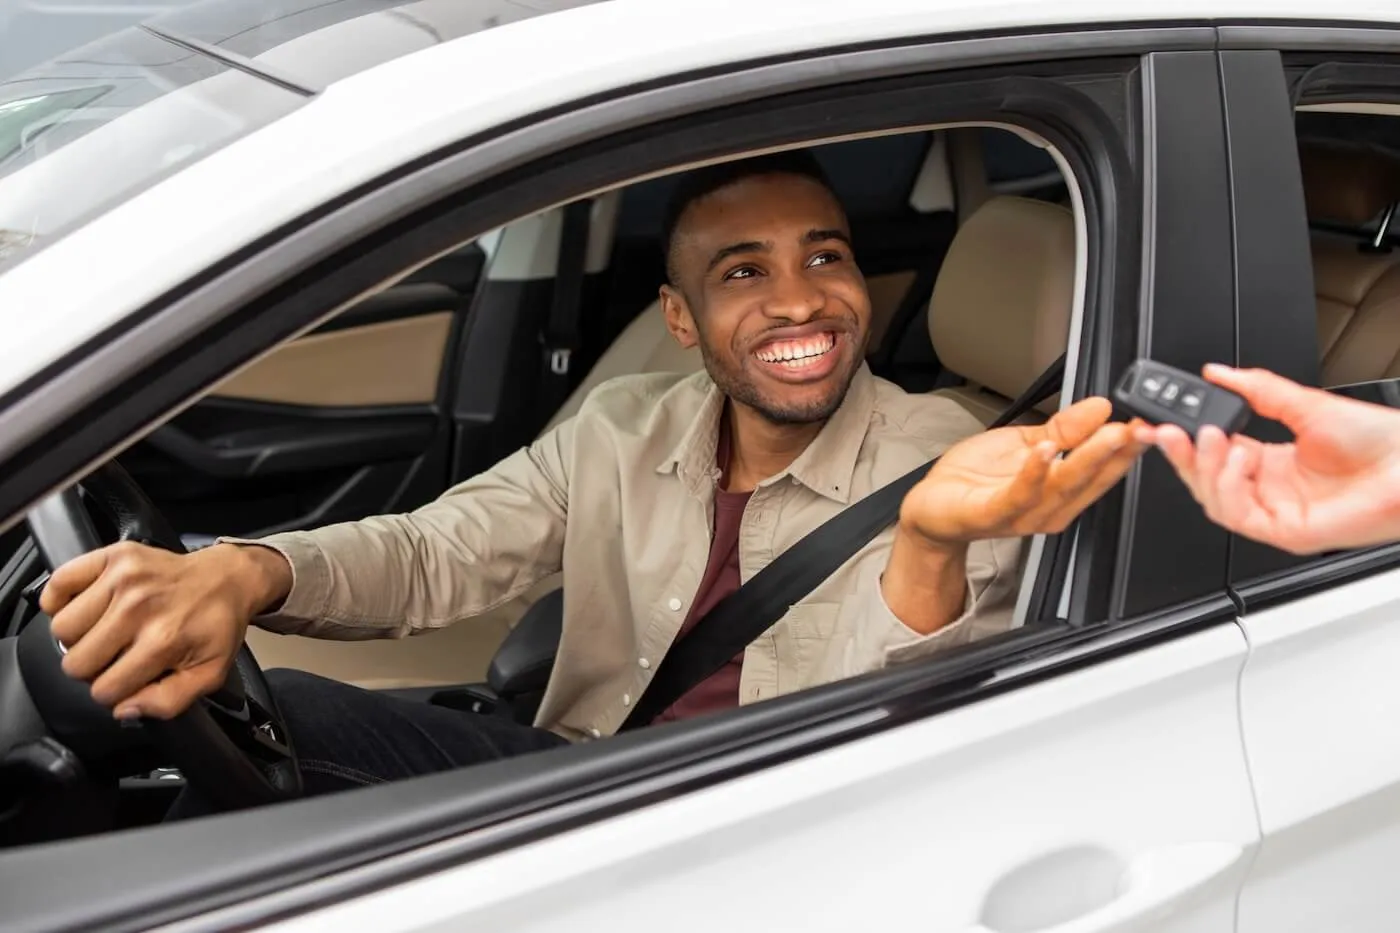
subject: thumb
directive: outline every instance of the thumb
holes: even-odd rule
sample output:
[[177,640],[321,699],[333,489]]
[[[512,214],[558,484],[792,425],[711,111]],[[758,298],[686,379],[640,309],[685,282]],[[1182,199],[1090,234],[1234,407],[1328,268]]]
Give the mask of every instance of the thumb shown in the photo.
[[1304,386],[1271,372],[1261,369],[1240,370],[1218,364],[1208,364],[1202,373],[1207,380],[1241,395],[1255,412],[1264,417],[1279,421],[1296,432],[1304,420],[1315,415],[1318,407],[1334,401],[1334,397],[1321,390]]

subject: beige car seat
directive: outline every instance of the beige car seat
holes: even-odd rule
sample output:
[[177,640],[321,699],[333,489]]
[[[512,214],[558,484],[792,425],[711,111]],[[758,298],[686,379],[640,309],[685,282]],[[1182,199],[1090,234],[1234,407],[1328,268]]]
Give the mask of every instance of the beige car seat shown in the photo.
[[[1075,266],[1075,225],[1072,210],[1063,206],[1016,196],[996,196],[985,202],[960,228],[941,267],[929,307],[928,322],[930,337],[942,365],[967,380],[968,385],[936,390],[934,394],[954,400],[987,425],[1063,353],[1067,345],[1073,302]],[[1038,407],[1041,412],[1052,412],[1058,407],[1058,394]]]
[[[1382,252],[1365,249],[1365,241],[1357,236],[1315,230],[1311,237],[1322,383],[1329,386],[1400,377],[1400,252]],[[1298,147],[1309,223],[1330,222],[1359,230],[1382,215],[1400,200],[1400,159],[1393,154],[1365,144],[1331,141],[1302,141]]]

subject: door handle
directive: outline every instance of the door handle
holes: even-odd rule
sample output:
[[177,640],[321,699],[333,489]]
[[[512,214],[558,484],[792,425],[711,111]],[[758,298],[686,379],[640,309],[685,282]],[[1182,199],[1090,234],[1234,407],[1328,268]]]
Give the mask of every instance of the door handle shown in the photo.
[[[1060,850],[1019,868],[997,881],[983,902],[981,921],[964,929],[962,933],[1111,933],[1138,928],[1141,924],[1163,914],[1215,879],[1227,874],[1242,859],[1243,849],[1238,845],[1219,841],[1171,846],[1144,852],[1127,863],[1102,850]],[[1066,918],[1058,905],[1046,907],[1046,912],[1059,914],[1037,926],[1033,918],[1036,895],[1052,896],[1054,883],[1070,880],[1055,857],[1073,852],[1078,859],[1086,851],[1118,861],[1120,870],[1113,888],[1117,896],[1078,915]]]

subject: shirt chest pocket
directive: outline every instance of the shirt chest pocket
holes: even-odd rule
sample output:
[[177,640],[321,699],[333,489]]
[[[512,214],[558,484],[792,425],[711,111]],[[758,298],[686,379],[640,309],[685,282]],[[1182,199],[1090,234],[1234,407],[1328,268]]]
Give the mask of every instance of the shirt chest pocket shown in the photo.
[[793,606],[774,630],[777,651],[779,692],[786,693],[816,685],[823,682],[819,672],[829,666],[823,663],[829,653],[835,652],[837,657],[843,649],[837,629],[840,604],[832,602],[820,603],[805,603]]

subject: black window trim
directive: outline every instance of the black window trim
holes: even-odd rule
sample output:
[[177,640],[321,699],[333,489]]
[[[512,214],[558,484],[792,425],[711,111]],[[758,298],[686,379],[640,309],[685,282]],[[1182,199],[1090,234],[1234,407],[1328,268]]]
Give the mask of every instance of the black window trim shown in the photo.
[[[1119,334],[1101,363],[1093,392],[1104,394],[1130,360],[1141,354],[1188,370],[1234,354],[1234,258],[1230,245],[1228,176],[1216,53],[1208,50],[1157,51],[1145,57],[1142,71],[1144,224],[1155,237],[1143,245],[1141,294],[1134,294],[1141,322],[1135,334]],[[1160,454],[1151,450],[1130,474],[1120,493],[1126,500],[1118,548],[1096,555],[1096,560],[1117,566],[1107,608],[1109,618],[1132,618],[1189,600],[1225,595],[1228,536],[1207,519]],[[1095,594],[1095,587],[1079,585],[1073,592],[1079,599]]]
[[[523,145],[535,145],[570,159],[567,198],[586,186],[577,152],[563,147],[600,136],[598,119],[642,124],[646,95],[660,94],[657,110],[674,115],[731,99],[754,100],[764,86],[811,87],[818,72],[849,96],[858,76],[882,76],[918,69],[907,45],[897,54],[854,53],[850,67],[831,68],[831,56],[712,77],[595,105],[611,114],[578,113],[554,118],[556,125],[523,128],[448,155],[441,166],[414,165],[374,189],[305,219],[306,229],[280,231],[117,328],[99,349],[92,346],[49,369],[49,388],[63,395],[71,417],[48,432],[54,444],[20,446],[4,428],[25,413],[18,404],[0,414],[0,448],[24,483],[7,483],[1,507],[12,508],[102,458],[170,405],[268,345],[319,323],[333,293],[347,291],[348,272],[330,288],[323,269],[364,230],[386,223],[378,248],[385,262],[422,251],[427,226],[444,221],[441,213],[426,224],[409,212],[441,192],[446,176],[454,187],[480,178],[492,167],[524,167]],[[562,768],[528,782],[512,778],[512,790],[553,788],[551,801],[573,800],[586,811],[576,815],[545,813],[551,830],[616,813],[597,793],[599,781],[627,797],[623,809],[769,763],[893,725],[1182,634],[1231,621],[1234,606],[1221,596],[1115,625],[1044,629],[1034,626],[977,644],[937,662],[868,676],[773,702],[720,721],[687,723],[663,736],[623,737],[603,745],[567,750],[583,764],[604,757],[586,775]],[[317,837],[317,845],[268,849],[268,834],[283,816],[277,810],[241,815],[235,820],[162,829],[151,844],[167,861],[131,858],[131,848],[142,836],[136,833],[0,855],[7,922],[53,925],[60,909],[70,911],[62,922],[87,928],[149,926],[265,894],[328,871],[327,839],[339,836],[341,857],[362,863],[383,856],[359,891],[384,883],[396,863],[391,854],[415,852],[427,843],[429,828],[441,840],[512,815],[481,800],[470,802],[483,809],[464,824],[466,801],[459,795],[435,802],[431,820],[425,822],[424,790],[445,775],[356,794],[355,820],[345,819],[343,797],[299,803],[298,836]],[[1209,30],[1128,30],[1005,39],[1013,61],[1026,62],[1025,44],[1033,41],[1037,58],[1064,57],[1080,61],[1089,54],[1133,55],[1157,47],[1209,48],[1214,36]],[[377,800],[418,803],[392,828],[378,827],[387,850],[376,850],[344,835],[364,828],[369,793]],[[1060,144],[1072,140],[1036,111],[1037,81],[1011,80],[1008,115]],[[921,71],[938,71],[989,63],[996,41],[975,39],[975,58],[943,54],[964,47],[961,40],[921,47],[939,56],[936,66],[924,59]],[[504,194],[471,190],[474,223],[485,229],[520,214],[521,205]],[[55,903],[52,886],[77,871],[100,889],[84,891],[109,900]],[[1107,314],[1085,322],[1085,353],[1102,340],[1134,340],[1116,333]],[[680,774],[672,757],[686,752],[707,757],[700,775]],[[1111,372],[1082,365],[1078,384],[1106,388]],[[942,118],[923,96],[920,123],[956,121],[953,106]],[[546,200],[551,189],[541,170],[529,171],[534,196]],[[207,873],[187,874],[201,861],[190,854],[192,845],[210,850]],[[482,854],[475,847],[489,839],[472,835],[454,861]],[[279,313],[276,298],[296,294],[300,313]],[[235,837],[244,837],[245,875],[233,863]],[[142,371],[165,370],[159,381],[138,384],[131,376]],[[96,360],[117,365],[108,381],[95,378]],[[156,909],[142,897],[155,896],[158,885],[168,898]],[[1110,294],[1137,284],[1108,279]],[[813,127],[789,133],[810,139],[822,134]],[[89,398],[94,386],[107,386],[103,400]],[[506,775],[520,762],[502,762],[496,773]],[[276,269],[273,294],[267,294],[269,266]],[[55,857],[66,866],[61,874],[49,870]],[[558,139],[560,129],[577,133],[565,143]],[[1073,163],[1075,145],[1060,145]],[[473,235],[458,223],[457,239]],[[668,90],[687,102],[677,107]],[[650,767],[650,783],[637,780]],[[79,863],[102,866],[88,873]],[[328,827],[324,838],[310,827]]]

